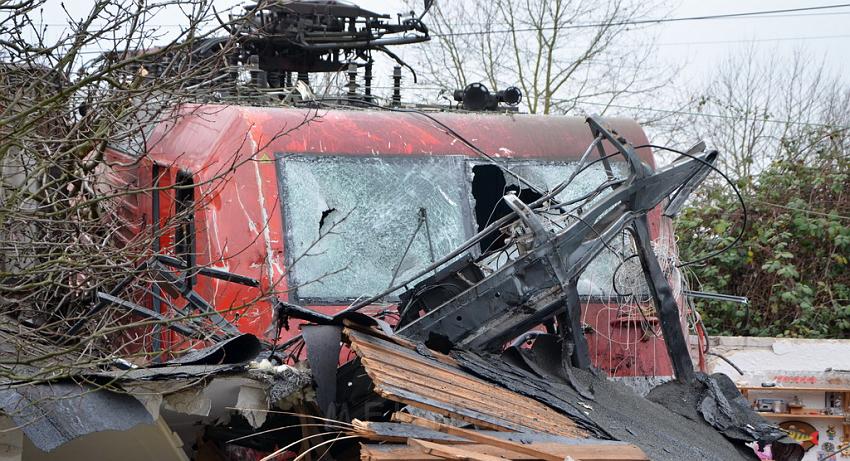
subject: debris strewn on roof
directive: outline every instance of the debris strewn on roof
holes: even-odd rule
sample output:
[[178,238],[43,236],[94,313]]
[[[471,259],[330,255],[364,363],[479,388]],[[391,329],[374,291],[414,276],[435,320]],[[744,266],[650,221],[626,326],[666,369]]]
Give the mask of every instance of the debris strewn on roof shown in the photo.
[[423,408],[433,412],[497,430],[508,430],[520,432],[535,431],[572,437],[587,437],[587,432],[570,419],[540,403],[472,376],[458,368],[451,357],[441,356],[442,361],[417,354],[415,349],[406,348],[392,342],[352,330],[346,330],[345,334],[361,361],[366,372],[373,381],[375,390],[382,397],[390,400]]
[[[64,373],[53,379],[38,366],[15,364],[3,367],[7,376],[44,377],[38,382],[14,382],[4,378],[0,391],[0,413],[11,419],[14,430],[20,430],[39,451],[50,452],[74,440],[105,431],[130,432],[139,425],[162,424],[168,432],[189,426],[193,432],[203,428],[196,423],[207,421],[217,421],[231,412],[241,415],[254,429],[263,425],[269,410],[310,384],[309,374],[289,366],[263,366],[263,362],[251,362],[260,353],[260,342],[252,335],[240,335],[191,352],[173,360],[148,367],[107,370],[76,369],[70,377]],[[168,414],[170,425],[162,420],[164,412]]]

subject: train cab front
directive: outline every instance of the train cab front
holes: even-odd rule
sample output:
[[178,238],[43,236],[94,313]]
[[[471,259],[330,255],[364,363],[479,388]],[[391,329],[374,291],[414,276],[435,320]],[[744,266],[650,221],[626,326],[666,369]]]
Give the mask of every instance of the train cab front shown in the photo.
[[[522,115],[435,113],[221,107],[211,116],[185,120],[170,129],[151,154],[162,180],[186,184],[173,198],[161,197],[155,208],[164,216],[194,200],[191,226],[177,226],[161,241],[165,253],[191,253],[189,263],[223,270],[258,282],[256,287],[198,275],[194,290],[240,331],[262,336],[281,361],[296,361],[305,357],[301,333],[304,315],[312,312],[319,323],[346,310],[378,320],[398,334],[426,341],[435,348],[476,347],[496,350],[514,344],[530,348],[538,334],[561,334],[570,322],[571,335],[585,337],[586,355],[594,367],[618,377],[672,376],[672,367],[633,231],[622,226],[603,236],[581,231],[582,239],[601,242],[591,257],[569,266],[566,246],[551,245],[543,252],[539,239],[558,236],[570,229],[604,229],[587,221],[587,213],[628,181],[635,168],[581,118]],[[660,205],[644,212],[649,239],[672,281],[675,276],[675,246],[669,219],[662,217]],[[629,144],[642,175],[656,166],[643,131],[632,121],[614,118],[603,123]],[[579,316],[571,322],[565,317],[567,280],[573,284]],[[534,230],[522,213],[530,213],[540,229]],[[677,321],[686,327],[687,309],[681,309]],[[185,251],[188,234],[192,234],[191,251]],[[504,306],[515,306],[513,311],[498,313]],[[530,305],[541,311],[527,316]],[[681,303],[681,288],[673,294]]]

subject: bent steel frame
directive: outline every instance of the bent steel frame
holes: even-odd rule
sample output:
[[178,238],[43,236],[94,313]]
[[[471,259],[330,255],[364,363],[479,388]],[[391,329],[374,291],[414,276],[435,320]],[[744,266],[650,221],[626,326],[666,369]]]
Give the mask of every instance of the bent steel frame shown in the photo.
[[[522,242],[513,242],[521,256],[475,282],[460,274],[481,272],[481,258],[450,266],[425,280],[401,297],[406,300],[399,309],[402,313],[417,301],[417,293],[422,293],[450,278],[455,282],[465,282],[462,292],[438,299],[437,306],[409,323],[400,324],[397,333],[411,339],[427,341],[438,347],[455,346],[474,351],[498,351],[507,342],[539,324],[556,323],[573,366],[588,369],[591,363],[580,320],[580,306],[577,282],[584,269],[605,249],[613,238],[625,231],[633,236],[649,290],[658,312],[667,350],[677,379],[688,382],[694,379],[693,365],[679,318],[679,308],[668,280],[653,250],[647,214],[671,195],[678,203],[703,180],[717,157],[717,151],[703,152],[702,146],[689,159],[654,172],[638,158],[634,147],[612,130],[606,129],[603,121],[590,116],[587,121],[595,137],[600,157],[608,174],[607,191],[592,204],[587,200],[580,205],[588,209],[581,214],[571,214],[572,224],[563,229],[547,228],[541,213],[563,205],[548,203],[532,208],[511,194],[503,198],[514,211],[525,237]],[[615,181],[608,160],[615,155],[623,156],[630,173],[623,181]],[[600,140],[607,141],[617,152],[612,155],[606,155]],[[435,305],[435,296],[431,295],[428,305]],[[431,293],[446,293],[434,289]]]

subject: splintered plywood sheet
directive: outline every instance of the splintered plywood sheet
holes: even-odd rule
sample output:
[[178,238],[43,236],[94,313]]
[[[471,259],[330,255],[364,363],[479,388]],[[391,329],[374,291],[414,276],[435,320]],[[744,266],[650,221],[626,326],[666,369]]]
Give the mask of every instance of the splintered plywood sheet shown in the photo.
[[573,420],[536,401],[483,381],[441,361],[425,357],[413,350],[390,341],[347,328],[345,333],[375,386],[375,391],[384,398],[413,406],[496,430],[521,431],[536,431],[569,437],[586,438],[588,433],[577,426]]

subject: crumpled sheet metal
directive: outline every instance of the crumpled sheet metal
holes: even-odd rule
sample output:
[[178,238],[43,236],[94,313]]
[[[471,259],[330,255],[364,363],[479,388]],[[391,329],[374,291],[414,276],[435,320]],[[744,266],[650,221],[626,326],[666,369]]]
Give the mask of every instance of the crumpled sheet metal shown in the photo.
[[192,379],[232,372],[244,371],[247,367],[247,363],[259,355],[261,348],[259,340],[253,334],[243,334],[215,344],[205,348],[191,351],[179,357],[164,363],[143,368],[88,373],[87,376],[93,379],[121,381],[138,381]]
[[92,433],[109,430],[118,431],[126,431],[140,424],[150,424],[154,422],[152,416],[138,400],[129,395],[117,393],[69,382],[61,382],[0,389],[0,406],[4,414],[8,415],[36,447],[43,451],[48,452],[74,439]]
[[[82,384],[66,380],[41,384],[14,386],[10,384],[0,384],[0,411],[11,418],[36,447],[44,451],[50,451],[74,439],[91,433],[103,431],[126,431],[140,424],[154,423],[154,417],[141,401],[133,396],[131,391],[116,390],[121,386],[154,381],[162,383],[192,380],[225,374],[244,372],[247,368],[247,362],[256,357],[260,350],[260,343],[254,335],[245,334],[187,354],[173,361],[154,367],[107,371],[94,371],[79,373],[88,383]],[[34,367],[27,367],[25,371],[34,376],[39,370]]]

